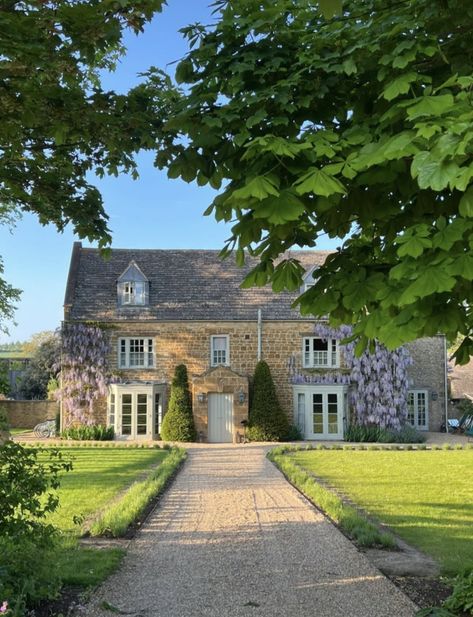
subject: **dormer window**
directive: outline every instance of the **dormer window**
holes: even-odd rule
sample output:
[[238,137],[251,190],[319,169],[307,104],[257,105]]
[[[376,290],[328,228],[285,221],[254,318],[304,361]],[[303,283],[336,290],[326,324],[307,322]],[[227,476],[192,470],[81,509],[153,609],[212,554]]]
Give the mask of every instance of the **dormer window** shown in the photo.
[[129,265],[117,281],[117,297],[119,306],[146,306],[149,302],[149,282],[147,278],[143,273],[135,261],[131,261]]
[[306,272],[305,277],[304,275],[302,286],[300,292],[302,293],[313,287],[316,282],[318,278],[317,275],[314,279],[314,275],[316,268],[316,266]]

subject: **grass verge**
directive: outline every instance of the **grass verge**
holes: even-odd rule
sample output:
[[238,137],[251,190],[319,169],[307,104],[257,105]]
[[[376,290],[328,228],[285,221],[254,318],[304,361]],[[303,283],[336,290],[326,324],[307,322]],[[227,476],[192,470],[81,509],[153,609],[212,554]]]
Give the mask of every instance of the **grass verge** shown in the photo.
[[131,486],[121,498],[100,514],[98,518],[92,525],[89,532],[93,536],[106,535],[116,537],[124,535],[131,524],[141,516],[152,499],[158,496],[164,489],[186,458],[186,453],[184,449],[173,448],[165,460],[145,480],[136,482]]
[[473,488],[470,471],[473,467],[473,451],[469,449],[458,450],[441,448],[434,450],[375,451],[315,450],[307,451],[301,450],[291,454],[292,460],[310,474],[314,474],[345,494],[368,513],[384,523],[407,542],[435,558],[441,565],[443,575],[457,575],[466,569],[473,569]]
[[285,446],[270,451],[267,456],[284,474],[292,484],[296,486],[305,496],[339,525],[341,529],[361,546],[366,547],[372,547],[395,548],[396,544],[392,535],[381,531],[374,524],[362,517],[356,509],[343,503],[342,499],[337,495],[317,482],[313,476],[295,462],[291,456],[286,453],[292,451]]

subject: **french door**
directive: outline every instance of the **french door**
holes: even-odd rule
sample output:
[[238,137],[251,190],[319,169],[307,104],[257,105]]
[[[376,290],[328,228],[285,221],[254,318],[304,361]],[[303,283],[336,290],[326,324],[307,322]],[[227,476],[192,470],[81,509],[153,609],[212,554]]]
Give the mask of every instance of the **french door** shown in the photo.
[[348,390],[347,386],[308,386],[294,386],[294,418],[305,439],[323,440],[338,439],[343,439],[347,410],[347,396]]
[[108,400],[108,425],[114,427],[116,438],[129,439],[156,439],[160,433],[163,414],[164,385],[144,384],[138,383],[134,384],[111,384]]
[[408,416],[406,421],[418,430],[428,430],[428,390],[412,390],[408,392]]

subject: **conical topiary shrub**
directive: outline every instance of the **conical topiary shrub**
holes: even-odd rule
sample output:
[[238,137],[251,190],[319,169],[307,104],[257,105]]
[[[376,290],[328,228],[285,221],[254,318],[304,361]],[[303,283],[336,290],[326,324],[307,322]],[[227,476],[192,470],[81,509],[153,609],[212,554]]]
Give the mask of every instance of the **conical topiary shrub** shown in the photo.
[[253,386],[253,394],[249,414],[249,421],[248,436],[250,440],[257,441],[279,441],[287,437],[289,430],[289,424],[286,415],[279,404],[274,384],[268,364],[264,361],[260,361],[256,366],[254,375]]
[[167,412],[164,417],[161,429],[161,436],[164,441],[179,441],[188,442],[195,441],[196,437],[192,408],[191,399],[188,382],[187,369],[185,365],[178,365],[175,370],[174,378],[172,383],[169,403]]

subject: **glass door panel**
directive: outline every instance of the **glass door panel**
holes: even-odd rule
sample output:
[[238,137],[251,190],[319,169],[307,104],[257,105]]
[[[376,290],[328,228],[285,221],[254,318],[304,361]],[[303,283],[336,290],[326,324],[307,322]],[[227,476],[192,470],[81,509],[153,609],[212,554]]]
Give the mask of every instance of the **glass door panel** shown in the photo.
[[130,436],[132,433],[132,394],[123,394],[122,397],[121,413],[122,427],[122,435]]
[[329,393],[327,396],[328,423],[328,434],[336,434],[339,432],[338,421],[338,395],[335,393]]
[[137,409],[137,416],[136,431],[137,435],[147,435],[147,408],[148,410],[147,401],[147,394],[140,394],[140,393],[136,395],[137,397],[137,401],[136,405]]
[[154,404],[154,434],[159,436],[161,428],[162,411],[161,404],[161,393],[155,393]]
[[314,393],[313,396],[313,407],[312,411],[313,417],[313,430],[314,434],[323,434],[324,430],[323,425],[323,398],[322,394]]

